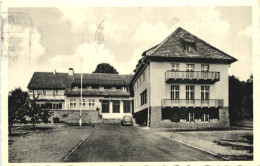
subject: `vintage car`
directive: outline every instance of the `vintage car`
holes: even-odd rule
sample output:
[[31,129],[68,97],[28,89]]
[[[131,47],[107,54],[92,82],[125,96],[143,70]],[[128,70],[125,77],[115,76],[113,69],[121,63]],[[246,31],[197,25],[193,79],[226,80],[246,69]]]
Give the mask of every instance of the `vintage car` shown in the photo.
[[124,118],[121,120],[121,125],[133,125],[133,120],[132,116],[127,115],[122,117]]

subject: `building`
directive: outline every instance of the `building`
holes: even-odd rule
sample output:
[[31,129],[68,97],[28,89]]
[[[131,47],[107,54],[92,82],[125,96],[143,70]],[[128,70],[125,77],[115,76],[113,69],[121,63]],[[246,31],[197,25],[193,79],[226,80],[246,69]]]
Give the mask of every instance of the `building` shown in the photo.
[[83,124],[91,122],[97,123],[106,120],[119,120],[125,115],[133,115],[136,123],[142,125],[146,125],[152,127],[196,128],[213,127],[229,127],[228,96],[228,69],[233,62],[237,61],[236,59],[195,36],[181,28],[177,28],[172,34],[159,44],[143,52],[141,60],[139,60],[133,75],[105,74],[83,74],[82,94],[83,96],[82,105],[80,101],[81,78],[79,73],[74,73],[74,70],[70,68],[68,73],[46,72],[35,72],[28,86],[29,92],[31,96],[37,96],[39,106],[46,105],[53,111],[53,117],[57,117],[62,121],[70,123],[77,123],[79,119],[79,111],[81,104]]
[[134,99],[134,115],[137,124],[147,124],[152,127],[196,128],[205,127],[225,127],[229,126],[228,99],[228,69],[231,63],[237,61],[236,59],[195,36],[181,28],[177,28],[172,34],[159,44],[143,52],[142,57],[139,61],[135,70],[135,73],[129,85],[133,87]]
[[53,118],[56,117],[63,122],[74,123],[78,123],[79,119],[79,111],[81,106],[82,114],[82,119],[83,123],[94,123],[101,122],[105,120],[120,120],[125,115],[132,115],[133,111],[133,97],[130,96],[129,83],[133,75],[106,74],[102,73],[88,74],[83,74],[82,81],[82,102],[80,102],[81,98],[81,73],[74,73],[74,69],[70,68],[68,73],[59,73],[54,70],[53,72],[35,72],[32,77],[28,85],[29,93],[31,97],[36,96],[38,106],[47,106],[53,113]]

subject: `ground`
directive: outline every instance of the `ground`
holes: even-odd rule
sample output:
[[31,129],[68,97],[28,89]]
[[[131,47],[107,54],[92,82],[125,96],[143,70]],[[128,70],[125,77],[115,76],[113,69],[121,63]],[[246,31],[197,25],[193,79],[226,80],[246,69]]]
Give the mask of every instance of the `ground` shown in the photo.
[[9,163],[23,163],[27,162],[29,163],[34,162],[32,163],[49,162],[61,162],[65,155],[79,143],[86,135],[90,133],[93,128],[92,126],[82,126],[81,128],[77,126],[57,125],[49,125],[44,124],[40,125],[37,125],[35,130],[32,132],[32,125],[19,125],[14,126],[13,131],[13,135],[9,137]]
[[169,139],[183,143],[199,149],[202,149],[210,153],[216,154],[219,156],[221,156],[227,160],[253,160],[253,133],[252,129],[235,129],[223,130],[201,131],[183,131],[181,132],[168,130],[163,132],[157,132],[157,134]]
[[[208,161],[231,160],[251,160],[253,156],[253,136],[252,129],[242,129],[238,128],[226,130],[217,130],[211,131],[207,130],[201,131],[181,131],[171,130],[149,129],[133,126],[122,126],[119,124],[112,124],[106,123],[104,124],[97,124],[94,126],[82,126],[81,128],[77,126],[57,125],[48,125],[38,126],[35,131],[31,131],[31,126],[26,126],[15,127],[13,131],[14,135],[9,138],[9,162],[13,163],[16,162],[22,163],[27,162],[105,162],[125,162],[176,161]],[[71,153],[72,148],[76,150]],[[78,147],[79,142],[83,142]]]
[[141,129],[136,127],[128,126],[122,126],[118,124],[97,124],[94,131],[87,140],[82,143],[79,147],[65,162],[130,162],[130,161],[134,162],[165,161],[215,161],[222,159],[213,155],[191,147],[182,144],[160,136],[149,130]]

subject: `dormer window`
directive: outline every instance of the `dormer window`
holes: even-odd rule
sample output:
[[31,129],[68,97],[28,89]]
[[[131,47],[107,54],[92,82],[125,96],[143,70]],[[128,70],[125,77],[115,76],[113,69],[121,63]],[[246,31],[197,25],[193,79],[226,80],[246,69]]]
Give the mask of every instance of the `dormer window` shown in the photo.
[[116,87],[112,87],[111,90],[112,91],[116,91]]
[[100,86],[99,89],[100,91],[104,91],[104,86]]
[[73,87],[73,90],[78,90],[78,86],[74,86],[76,87]]
[[196,50],[196,45],[194,41],[191,39],[183,38],[181,39],[182,41],[184,52],[195,52]]

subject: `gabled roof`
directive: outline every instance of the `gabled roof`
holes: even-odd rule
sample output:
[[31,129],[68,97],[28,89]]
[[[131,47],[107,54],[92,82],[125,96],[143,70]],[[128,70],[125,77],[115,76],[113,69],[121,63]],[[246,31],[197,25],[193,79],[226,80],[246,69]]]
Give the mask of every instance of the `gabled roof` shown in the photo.
[[[180,27],[179,27],[170,35],[163,41],[159,44],[156,46],[148,50],[143,53],[143,56],[159,57],[176,58],[184,58],[188,59],[192,61],[192,59],[210,59],[214,61],[214,60],[221,61],[224,63],[228,63],[229,64],[234,62],[238,60],[237,59],[220,50],[209,44],[203,40],[185,30]],[[185,52],[184,50],[184,46],[185,42],[187,42],[194,43],[196,47],[196,51],[192,52]]]
[[[30,89],[62,89],[71,88],[72,83],[73,84],[80,84],[81,73],[74,73],[74,75],[70,76],[66,73],[56,73],[55,75],[51,72],[35,72],[32,77],[28,85],[29,90]],[[117,74],[99,73],[94,73],[92,74],[83,74],[83,82],[84,84],[97,85],[112,85],[128,85],[133,75],[121,75]]]

